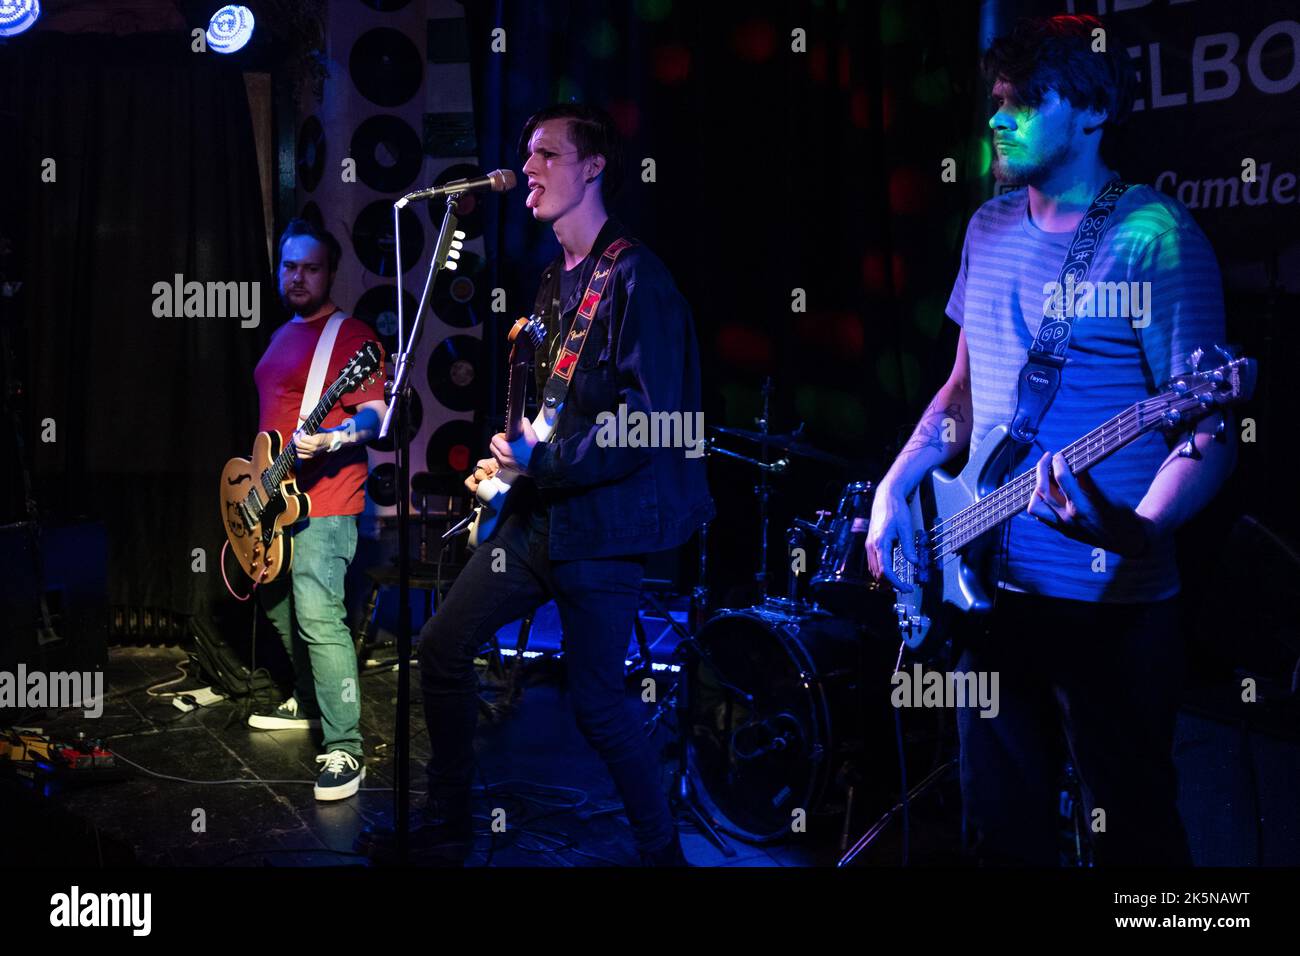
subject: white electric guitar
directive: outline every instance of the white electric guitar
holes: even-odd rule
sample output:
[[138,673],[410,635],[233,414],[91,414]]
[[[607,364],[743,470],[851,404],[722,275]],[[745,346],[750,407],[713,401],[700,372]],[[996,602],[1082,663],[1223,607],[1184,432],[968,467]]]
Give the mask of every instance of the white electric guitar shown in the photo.
[[[505,423],[505,434],[508,441],[515,441],[522,433],[526,385],[530,361],[546,339],[547,332],[540,317],[519,318],[508,334],[511,347],[508,368],[508,380]],[[501,469],[489,478],[479,483],[476,492],[478,503],[469,529],[468,546],[472,551],[489,539],[495,532],[513,482],[521,476],[516,471]],[[539,416],[531,424],[539,442],[547,440],[553,431],[558,411]]]

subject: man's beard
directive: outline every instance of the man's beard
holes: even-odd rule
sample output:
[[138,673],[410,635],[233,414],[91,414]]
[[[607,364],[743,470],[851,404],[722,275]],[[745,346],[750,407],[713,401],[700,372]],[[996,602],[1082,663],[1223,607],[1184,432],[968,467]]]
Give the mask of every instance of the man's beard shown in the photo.
[[329,293],[327,289],[321,296],[301,299],[296,302],[286,293],[282,292],[280,297],[283,305],[287,312],[305,317],[310,316],[319,311],[329,298]]
[[1017,154],[1024,154],[1023,148],[1015,148],[1008,154],[999,155],[995,145],[992,172],[999,183],[1012,186],[1020,186],[1024,185],[1037,186],[1046,180],[1054,170],[1069,158],[1070,144],[1063,139],[1057,141],[1052,149],[1031,162],[1025,162],[1023,158],[1017,158]]

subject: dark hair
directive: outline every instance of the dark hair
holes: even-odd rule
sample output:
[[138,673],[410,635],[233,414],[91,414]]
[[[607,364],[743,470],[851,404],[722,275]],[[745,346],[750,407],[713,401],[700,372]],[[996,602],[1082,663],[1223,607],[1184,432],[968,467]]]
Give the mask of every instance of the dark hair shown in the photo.
[[623,138],[610,115],[597,107],[576,103],[552,105],[535,113],[525,122],[517,147],[520,159],[526,162],[528,143],[537,126],[550,119],[567,119],[569,135],[578,151],[581,160],[598,154],[605,158],[605,166],[601,174],[602,199],[607,203],[615,197],[622,185],[624,171]]
[[[1074,107],[1108,111],[1105,126],[1120,125],[1131,111],[1136,83],[1135,72],[1124,45],[1097,17],[1085,14],[1020,19],[1011,33],[993,41],[982,60],[983,73],[990,86],[1002,78],[1013,87],[1020,101],[1030,107],[1039,107],[1046,92],[1051,89]],[[1093,52],[1093,30],[1105,30],[1105,52]]]
[[325,246],[327,251],[329,270],[331,274],[336,272],[341,256],[341,247],[334,235],[319,224],[304,218],[295,218],[289,222],[279,241],[279,257],[283,261],[283,246],[288,239],[298,236],[308,236]]

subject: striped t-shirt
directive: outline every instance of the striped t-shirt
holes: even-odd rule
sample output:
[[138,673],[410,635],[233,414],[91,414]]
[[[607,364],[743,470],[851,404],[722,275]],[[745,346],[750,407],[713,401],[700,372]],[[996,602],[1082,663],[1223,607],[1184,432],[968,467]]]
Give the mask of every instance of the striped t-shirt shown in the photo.
[[[1098,297],[1099,312],[1127,311],[1127,315],[1076,316],[1059,390],[1040,427],[1037,450],[1017,472],[1031,466],[1044,451],[1058,451],[1135,402],[1161,391],[1171,376],[1189,371],[1192,350],[1224,342],[1223,302],[1218,266],[1208,240],[1181,203],[1147,186],[1133,186],[1120,199],[1090,270],[1088,282],[1138,283],[1126,311],[1114,307],[1122,300]],[[969,354],[973,410],[972,455],[992,427],[1011,421],[1016,405],[1018,376],[1049,299],[1044,286],[1056,282],[1072,233],[1046,233],[1029,220],[1027,190],[1022,188],[984,202],[968,225],[959,273],[945,312],[964,329]],[[1092,546],[1072,540],[1023,512],[1007,523],[1005,552],[998,549],[999,586],[1055,597],[1114,603],[1149,602],[1174,595],[1180,587],[1171,541],[1155,544],[1142,559],[1107,553],[1099,561]],[[1158,432],[1147,434],[1089,470],[1109,500],[1132,507],[1140,502],[1174,441]]]

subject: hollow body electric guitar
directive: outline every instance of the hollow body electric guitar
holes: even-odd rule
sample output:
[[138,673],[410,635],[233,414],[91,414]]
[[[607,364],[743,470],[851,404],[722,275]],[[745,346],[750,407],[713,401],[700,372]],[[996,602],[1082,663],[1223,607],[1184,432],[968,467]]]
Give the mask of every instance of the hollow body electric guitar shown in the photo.
[[[504,431],[508,441],[515,441],[522,433],[527,378],[531,360],[546,339],[547,331],[540,317],[519,318],[507,336],[512,344],[509,358],[505,426]],[[495,532],[513,482],[520,477],[519,473],[502,469],[478,484],[474,517],[469,528],[468,547],[473,550],[487,541]],[[539,442],[548,440],[553,431],[557,412],[539,415],[531,424]]]
[[[224,467],[220,482],[221,514],[231,548],[244,572],[260,584],[270,582],[292,566],[292,539],[284,534],[285,529],[310,515],[310,496],[297,489],[294,471],[296,452],[292,442],[286,444],[277,430],[258,433],[254,441],[250,459],[232,458]],[[322,396],[299,430],[302,435],[313,435],[342,395],[371,382],[380,362],[380,350],[377,342],[369,341],[356,352]]]
[[[987,612],[993,605],[982,576],[995,537],[987,533],[1026,509],[1037,481],[1033,467],[999,486],[1017,444],[1009,435],[1009,425],[992,428],[959,475],[955,477],[936,467],[924,478],[908,500],[914,529],[915,550],[922,563],[913,566],[897,543],[892,550],[892,569],[899,580],[913,589],[907,593],[896,590],[895,612],[901,636],[909,647],[924,654],[943,642],[954,612]],[[1225,365],[1201,372],[1202,350],[1193,353],[1194,372],[1176,379],[1166,391],[1133,405],[1062,450],[1072,472],[1077,475],[1150,431],[1182,429],[1223,407],[1250,399],[1257,371],[1253,359],[1237,359],[1218,347]],[[1184,457],[1198,456],[1190,438],[1179,450]],[[1221,415],[1216,436],[1224,432],[1224,419]]]

